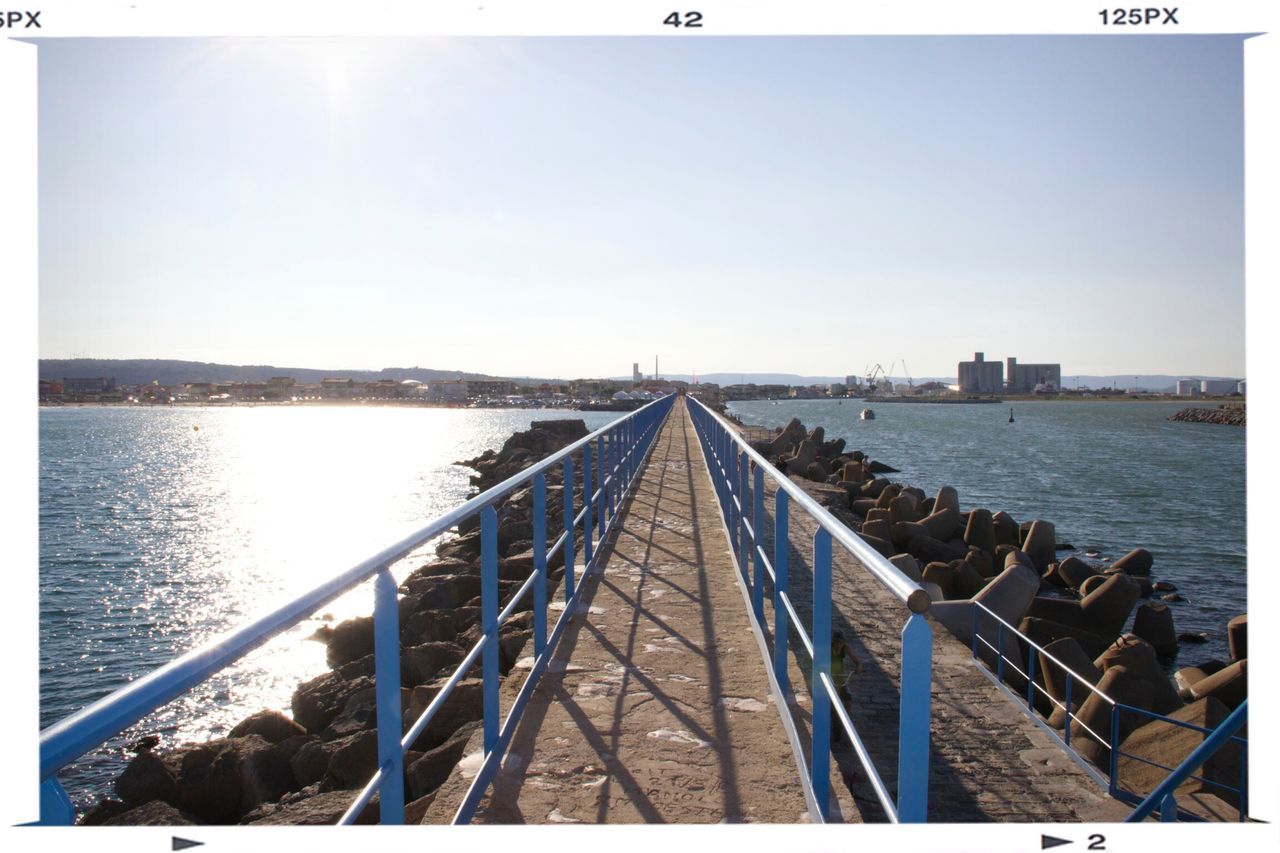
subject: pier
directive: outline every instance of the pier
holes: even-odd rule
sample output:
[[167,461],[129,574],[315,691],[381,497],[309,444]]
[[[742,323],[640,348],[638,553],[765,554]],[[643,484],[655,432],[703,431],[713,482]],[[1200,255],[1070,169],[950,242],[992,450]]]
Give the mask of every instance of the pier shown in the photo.
[[[41,736],[42,824],[70,824],[75,814],[56,777],[62,767],[352,588],[372,580],[375,606],[369,629],[377,724],[364,729],[372,775],[361,788],[320,793],[335,823],[380,821],[384,824],[1098,822],[1140,819],[1158,809],[1163,820],[1191,818],[1172,794],[1222,744],[1243,725],[1247,702],[1216,728],[1150,793],[1117,792],[1118,712],[1133,710],[1111,699],[1111,779],[1070,747],[1081,696],[1100,691],[1067,676],[1067,733],[1062,738],[1030,709],[1035,686],[1003,677],[1045,651],[1015,632],[990,633],[994,614],[974,599],[972,647],[930,616],[934,598],[814,499],[826,486],[779,473],[731,424],[684,395],[657,400],[519,470],[419,530],[255,621],[190,652],[45,730]],[[424,638],[402,633],[401,605],[391,567],[417,548],[468,521],[480,521],[470,609],[478,612],[474,644],[452,671],[406,685],[400,654]],[[438,719],[453,719],[437,744],[462,721],[477,723],[441,784],[406,804],[405,765],[424,756],[419,738]],[[528,563],[499,561],[499,513],[516,494],[531,502],[532,572],[519,579],[510,573]],[[833,632],[840,634],[857,670],[845,685],[837,683]],[[511,633],[502,629],[519,612],[528,628],[520,660],[509,655]],[[422,701],[412,717],[395,714],[409,686]],[[1237,794],[1244,817],[1247,785],[1242,769]],[[320,723],[306,735],[319,742]]]

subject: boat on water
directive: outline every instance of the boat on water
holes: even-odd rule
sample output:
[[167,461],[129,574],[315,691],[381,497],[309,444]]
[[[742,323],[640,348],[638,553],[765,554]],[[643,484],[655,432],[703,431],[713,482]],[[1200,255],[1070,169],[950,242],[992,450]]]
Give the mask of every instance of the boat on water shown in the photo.
[[875,419],[875,414],[873,410],[869,408],[864,408],[859,415],[862,420],[870,420]]

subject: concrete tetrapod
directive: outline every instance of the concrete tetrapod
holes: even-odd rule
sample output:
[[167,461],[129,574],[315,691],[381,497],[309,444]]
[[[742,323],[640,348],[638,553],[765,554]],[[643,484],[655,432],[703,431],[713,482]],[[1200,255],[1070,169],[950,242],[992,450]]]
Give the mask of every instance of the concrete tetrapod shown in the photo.
[[[952,634],[966,643],[972,643],[975,603],[979,603],[1010,625],[1017,625],[1030,605],[1039,587],[1039,574],[1015,559],[1000,575],[990,581],[970,600],[935,602],[927,612]],[[977,617],[979,635],[995,646],[998,640],[999,624],[988,614],[980,611]]]

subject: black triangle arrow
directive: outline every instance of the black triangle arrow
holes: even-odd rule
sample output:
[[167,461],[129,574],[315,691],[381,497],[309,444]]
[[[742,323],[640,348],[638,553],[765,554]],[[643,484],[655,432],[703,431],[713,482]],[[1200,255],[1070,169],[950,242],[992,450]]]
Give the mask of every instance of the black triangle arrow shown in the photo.
[[1052,848],[1073,843],[1072,841],[1042,834],[1042,840],[1041,849],[1043,850]]
[[205,843],[177,837],[172,837],[172,850],[177,851],[186,849],[197,846],[201,846]]

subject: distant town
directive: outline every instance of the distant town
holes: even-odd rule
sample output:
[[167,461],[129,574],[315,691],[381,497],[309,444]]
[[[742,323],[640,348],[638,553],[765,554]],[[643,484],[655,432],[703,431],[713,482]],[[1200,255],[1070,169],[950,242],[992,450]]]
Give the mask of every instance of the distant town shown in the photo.
[[1019,363],[1015,357],[990,361],[979,351],[972,360],[958,362],[956,383],[891,379],[879,364],[862,375],[847,375],[844,381],[802,385],[742,383],[730,384],[665,379],[656,373],[645,377],[634,363],[631,379],[576,379],[568,382],[465,378],[428,380],[384,378],[366,381],[339,375],[304,382],[283,374],[263,381],[187,381],[175,383],[119,383],[110,376],[39,378],[40,404],[208,405],[225,404],[389,403],[482,408],[565,408],[606,411],[632,409],[660,396],[682,390],[715,404],[751,400],[856,398],[921,402],[991,402],[1008,398],[1243,398],[1247,387],[1244,379],[1178,379],[1172,393],[1120,387],[1063,387],[1060,363]]

